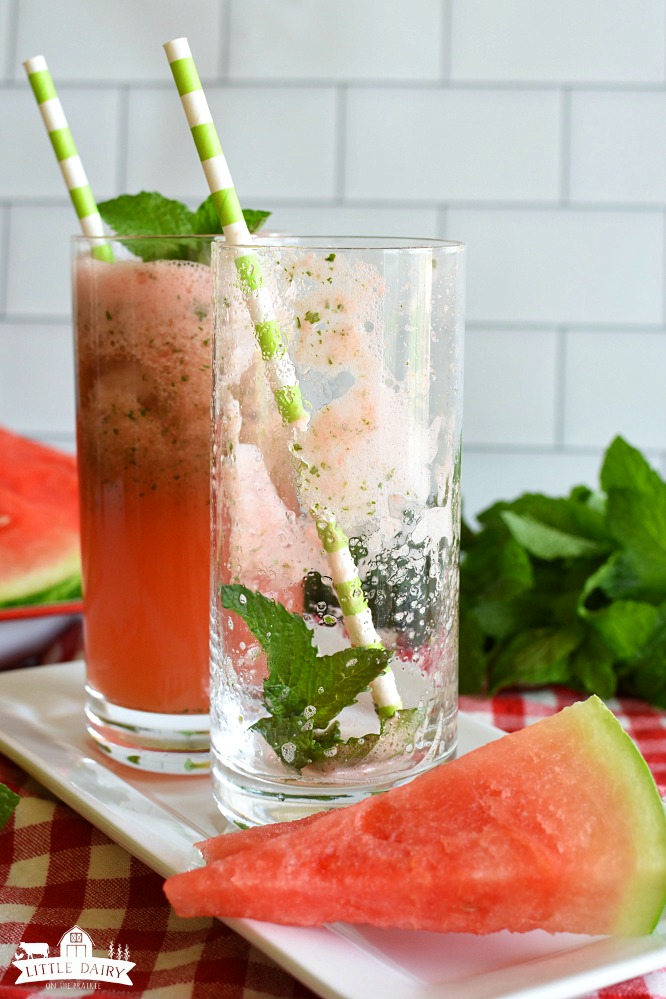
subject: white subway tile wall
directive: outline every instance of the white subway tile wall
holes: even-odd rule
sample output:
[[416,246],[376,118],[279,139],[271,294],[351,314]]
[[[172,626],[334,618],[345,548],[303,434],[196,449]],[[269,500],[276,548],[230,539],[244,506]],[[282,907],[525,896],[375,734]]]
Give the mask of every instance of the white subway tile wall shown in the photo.
[[666,321],[665,308],[666,170],[666,0],[336,0],[114,0],[0,0],[0,422],[39,439],[74,449],[74,397],[70,324],[69,237],[76,232],[75,217],[20,63],[36,53],[46,56],[98,200],[147,188],[196,205],[207,191],[161,45],[171,37],[188,36],[242,200],[249,206],[273,209],[272,227],[290,232],[449,237],[468,243],[468,326],[465,381],[463,487],[466,516],[527,489],[563,494],[578,482],[596,483],[601,454],[614,435],[623,434],[666,473]]

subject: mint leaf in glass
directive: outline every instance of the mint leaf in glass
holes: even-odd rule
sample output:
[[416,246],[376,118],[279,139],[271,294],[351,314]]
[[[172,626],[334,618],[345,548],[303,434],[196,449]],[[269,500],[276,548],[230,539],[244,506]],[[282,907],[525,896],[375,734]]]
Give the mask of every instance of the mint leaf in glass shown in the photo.
[[[264,704],[270,716],[259,720],[252,727],[261,734],[285,763],[297,769],[335,755],[339,746],[348,745],[341,737],[336,717],[343,709],[355,703],[358,696],[390,664],[391,652],[381,648],[348,648],[329,656],[321,656],[313,642],[313,634],[301,616],[286,610],[282,605],[239,584],[220,587],[221,605],[242,617],[266,654],[269,675],[264,681]],[[371,744],[376,737],[368,735]]]

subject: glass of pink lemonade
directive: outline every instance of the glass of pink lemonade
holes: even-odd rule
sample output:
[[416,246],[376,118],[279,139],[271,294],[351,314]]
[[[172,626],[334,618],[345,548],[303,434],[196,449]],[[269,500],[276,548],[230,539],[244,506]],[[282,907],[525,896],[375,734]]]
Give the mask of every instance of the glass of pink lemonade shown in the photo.
[[343,805],[391,787],[452,756],[456,747],[464,249],[461,244],[432,239],[258,239],[252,246],[230,246],[216,239],[212,253],[216,307],[213,390],[213,583],[211,613],[211,764],[216,801],[227,818],[249,826]]
[[97,252],[100,241],[75,236],[73,272],[77,399],[77,441],[80,493],[87,691],[86,714],[88,731],[100,747],[120,762],[142,769],[175,773],[196,773],[209,768],[209,613],[211,305],[210,237],[181,237],[178,244],[190,259],[162,259],[167,237],[141,237],[141,257],[132,253],[133,238],[110,242],[112,254]]

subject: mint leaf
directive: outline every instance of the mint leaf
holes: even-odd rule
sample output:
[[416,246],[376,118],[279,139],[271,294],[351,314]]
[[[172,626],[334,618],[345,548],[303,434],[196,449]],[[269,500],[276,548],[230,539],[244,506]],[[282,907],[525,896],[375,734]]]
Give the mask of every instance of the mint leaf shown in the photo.
[[299,770],[312,763],[319,763],[337,754],[337,746],[342,743],[339,732],[339,726],[336,722],[331,728],[324,732],[315,732],[308,727],[304,729],[298,719],[293,717],[284,717],[278,718],[271,716],[255,722],[252,728],[260,733],[285,764]]
[[424,719],[424,712],[417,708],[401,710],[387,719],[381,719],[379,732],[366,735],[362,737],[352,737],[338,744],[335,748],[335,757],[338,762],[357,763],[367,758],[379,745],[381,739],[382,759],[404,752],[405,747],[416,738],[419,727]]
[[342,709],[355,703],[359,694],[388,666],[392,655],[388,650],[370,647],[345,649],[329,656],[320,656],[313,642],[313,634],[301,617],[288,611],[280,604],[237,584],[220,587],[221,605],[241,616],[266,652],[269,674],[264,683],[264,704],[271,717],[261,719],[254,725],[285,763],[299,769],[308,763],[321,762],[337,746],[343,744],[336,719]]
[[602,698],[606,699],[612,697],[616,693],[618,679],[614,669],[614,659],[612,654],[597,635],[587,634],[582,642],[572,653],[569,666],[574,686],[589,693],[595,693]]
[[603,553],[607,548],[599,543],[541,523],[529,516],[522,516],[506,509],[501,515],[515,540],[530,554],[546,560],[585,557]]
[[[218,235],[222,233],[220,221],[211,195],[195,210],[193,224],[195,233],[207,235]],[[243,209],[242,213],[249,230],[251,234],[258,232],[272,212],[249,209]]]
[[638,451],[618,436],[611,444],[606,454],[601,473],[601,482],[608,495],[608,523],[610,531],[623,550],[614,562],[613,571],[608,573],[603,587],[611,597],[621,596],[657,600],[666,592],[666,484]]
[[617,556],[614,557],[589,578],[582,591],[579,603],[579,615],[590,624],[603,640],[606,647],[617,660],[631,660],[650,639],[660,621],[661,616],[658,607],[652,604],[638,601],[619,599],[605,605],[594,607],[594,597],[598,588],[603,589],[609,573],[613,574]]
[[[119,237],[163,236],[170,237],[221,234],[222,230],[211,195],[193,212],[182,202],[166,198],[157,192],[142,192],[135,195],[124,195],[99,203],[98,208],[103,220]],[[168,238],[158,240],[125,239],[121,241],[132,253],[147,262],[159,259],[181,259],[209,263],[210,257],[210,247],[201,245],[199,240]],[[242,211],[252,234],[259,230],[271,213],[252,209]]]
[[558,498],[549,497],[538,493],[526,493],[511,502],[498,502],[482,513],[478,519],[483,525],[489,525],[502,519],[503,512],[508,511],[564,533],[600,542],[608,546],[611,542],[605,522],[605,500],[585,487],[575,487],[568,497]]
[[222,230],[218,215],[211,195],[205,201],[201,203],[194,213],[193,224],[194,232],[198,234],[207,235],[214,235],[221,234]]
[[385,649],[364,647],[344,649],[332,655],[315,657],[314,669],[308,667],[312,664],[296,664],[292,674],[292,681],[300,701],[305,702],[304,709],[311,705],[317,708],[312,718],[315,728],[324,728],[336,717],[343,708],[352,705],[361,691],[367,689],[371,681],[378,677],[390,662],[391,653]]
[[194,233],[193,223],[194,215],[182,202],[166,198],[157,192],[143,191],[135,195],[122,195],[114,199],[102,202],[98,206],[103,219],[119,235],[181,235]]
[[13,813],[20,799],[18,795],[4,784],[0,783],[0,830],[4,827]]
[[275,689],[278,698],[280,689],[290,690],[293,669],[298,662],[309,663],[317,656],[312,643],[313,634],[301,616],[288,611],[284,606],[267,598],[261,593],[252,591],[241,585],[222,585],[220,592],[222,606],[237,613],[246,623],[266,653],[270,668],[269,682]]
[[263,226],[272,213],[266,211],[250,209],[243,209],[243,215],[249,230],[253,234],[259,231]]
[[510,537],[505,525],[487,527],[468,547],[464,562],[464,571],[461,575],[461,593],[473,593],[479,601],[487,602],[503,600],[521,593],[532,588],[534,584],[534,571],[528,554],[517,541]]
[[[166,198],[157,192],[142,192],[135,195],[125,195],[100,203],[98,207],[103,220],[119,236],[185,236],[195,232],[193,226],[194,214],[181,202]],[[196,243],[166,237],[164,240],[147,240],[133,239],[125,241],[121,240],[133,254],[146,261],[161,259],[194,259],[196,255]]]
[[569,657],[579,645],[582,637],[581,630],[574,627],[570,629],[546,628],[529,629],[513,638],[494,662],[490,674],[490,692],[494,693],[508,686],[516,684],[534,686],[566,683],[570,681]]

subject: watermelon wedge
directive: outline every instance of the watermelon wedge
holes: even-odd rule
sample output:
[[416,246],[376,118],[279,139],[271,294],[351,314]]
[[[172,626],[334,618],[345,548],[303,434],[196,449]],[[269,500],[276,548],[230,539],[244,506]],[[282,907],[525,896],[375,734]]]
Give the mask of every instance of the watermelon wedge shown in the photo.
[[490,933],[500,930],[639,935],[654,929],[666,900],[666,814],[647,765],[616,719],[598,698],[593,697],[420,776],[408,784],[353,806],[322,814],[309,823],[283,824],[263,838],[254,829],[224,837],[238,843],[232,852],[202,868],[173,876],[164,883],[167,896],[179,916],[246,917],[286,924],[315,925],[338,921],[443,932]]
[[65,601],[81,595],[77,470],[75,457],[37,443],[0,427],[0,608]]

